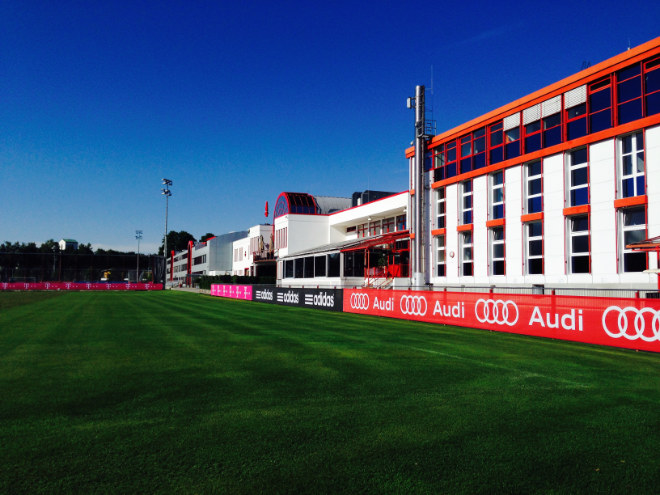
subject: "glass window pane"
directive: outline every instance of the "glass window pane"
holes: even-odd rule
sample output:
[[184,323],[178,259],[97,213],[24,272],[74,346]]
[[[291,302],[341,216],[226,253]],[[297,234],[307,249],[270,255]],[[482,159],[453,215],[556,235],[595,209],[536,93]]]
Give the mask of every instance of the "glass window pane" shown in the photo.
[[541,128],[541,122],[542,121],[538,120],[525,125],[525,132],[526,134],[530,134],[539,131]]
[[507,143],[518,140],[520,137],[520,127],[517,127],[510,129],[505,132],[506,140]]
[[[506,147],[505,153],[507,159],[514,158],[520,156],[520,141],[516,141],[516,142],[509,143],[505,145]],[[539,139],[540,141],[540,137],[539,135]]]
[[502,146],[497,148],[493,149],[490,150],[489,155],[490,162],[491,164],[495,164],[501,162],[503,159],[503,150]]
[[500,240],[504,240],[504,229],[502,228],[495,228],[492,230],[493,234],[493,239],[496,241]]
[[611,92],[610,88],[609,88],[590,94],[589,96],[590,112],[594,113],[595,112],[602,110],[611,106]]
[[531,162],[528,166],[528,176],[531,176],[540,175],[542,170],[541,164],[540,160],[532,163]]
[[571,228],[572,232],[588,231],[589,225],[588,217],[585,216],[573,217],[571,223]]
[[646,253],[624,253],[624,272],[641,272],[647,269],[646,257]]
[[624,247],[630,244],[642,241],[646,238],[645,230],[633,230],[624,232]]
[[620,70],[617,74],[617,80],[622,81],[630,78],[641,73],[641,67],[639,63],[638,63],[626,68]]
[[626,175],[630,175],[632,172],[632,156],[630,155],[626,155],[624,156],[623,157],[622,164],[623,174]]
[[570,140],[585,136],[586,136],[587,132],[587,126],[586,117],[578,120],[567,123],[567,138]]
[[577,186],[587,184],[588,180],[588,170],[586,166],[581,168],[572,170],[571,173],[571,186]]
[[529,255],[532,256],[542,256],[543,252],[542,253],[543,244],[542,240],[534,240],[529,242]]
[[496,258],[503,258],[504,256],[504,245],[502,244],[497,244],[493,246],[493,257]]
[[504,206],[502,205],[497,205],[493,207],[493,218],[495,219],[499,219],[504,217]]
[[542,259],[532,259],[528,261],[528,273],[531,274],[542,274],[543,272],[543,263]]
[[587,104],[584,103],[577,105],[568,109],[567,111],[569,119],[573,119],[586,114],[586,105]]
[[501,188],[497,188],[492,191],[493,197],[493,201],[494,203],[498,203],[503,201],[503,189]]
[[582,253],[589,252],[589,235],[576,235],[571,238],[572,250],[573,253]]
[[541,149],[541,134],[538,134],[527,137],[525,140],[525,153],[529,153]]
[[571,165],[575,165],[579,164],[586,163],[588,159],[588,154],[586,148],[581,148],[570,152]]
[[542,182],[541,178],[537,178],[539,179],[535,179],[528,181],[528,194],[530,195],[541,194],[542,190]]
[[498,260],[493,263],[493,274],[496,275],[505,275],[505,261],[503,260]]
[[624,226],[644,225],[646,222],[645,217],[645,213],[644,208],[636,208],[632,209],[625,210],[623,215],[624,221]]
[[556,127],[544,132],[543,136],[544,144],[543,142],[544,147],[548,147],[553,146],[562,142],[561,127]]
[[642,92],[641,89],[641,75],[632,79],[622,82],[617,85],[617,102],[619,103],[634,99],[640,97]]
[[539,222],[532,222],[528,224],[529,234],[530,237],[537,237],[542,235],[542,224],[539,220]]
[[572,273],[589,273],[589,256],[576,256],[571,259],[571,263]]
[[571,206],[578,206],[588,204],[588,188],[584,188],[576,189],[570,192],[570,202]]
[[633,100],[623,104],[619,105],[618,110],[618,118],[619,124],[623,124],[642,118],[642,102],[641,98],[639,99]]
[[594,133],[611,127],[611,110],[606,110],[590,116],[590,132]]

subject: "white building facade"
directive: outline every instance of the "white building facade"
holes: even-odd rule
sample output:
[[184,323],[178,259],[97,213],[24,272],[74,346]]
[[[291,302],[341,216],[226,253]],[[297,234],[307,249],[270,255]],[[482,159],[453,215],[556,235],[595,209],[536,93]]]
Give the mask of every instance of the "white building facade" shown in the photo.
[[[658,256],[630,249],[629,244],[660,235],[660,37],[428,140],[426,154],[432,158],[432,167],[425,175],[432,192],[427,198],[425,224],[431,244],[426,266],[433,286],[532,286],[651,289],[657,287]],[[414,149],[408,149],[407,156],[414,160]]]

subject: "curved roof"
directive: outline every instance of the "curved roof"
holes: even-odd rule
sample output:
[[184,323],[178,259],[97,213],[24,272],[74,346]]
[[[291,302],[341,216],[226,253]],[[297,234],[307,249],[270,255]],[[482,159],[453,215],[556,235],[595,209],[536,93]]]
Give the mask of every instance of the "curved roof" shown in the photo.
[[277,198],[273,212],[274,218],[276,218],[290,213],[295,214],[326,214],[346,209],[351,207],[351,199],[338,197],[315,197],[307,193],[282,192]]

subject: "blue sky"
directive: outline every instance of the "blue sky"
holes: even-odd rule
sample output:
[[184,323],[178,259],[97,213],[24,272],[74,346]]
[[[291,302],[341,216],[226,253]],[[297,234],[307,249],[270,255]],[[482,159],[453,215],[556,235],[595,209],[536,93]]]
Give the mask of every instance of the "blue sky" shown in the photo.
[[318,195],[349,196],[356,190],[406,190],[407,168],[404,151],[412,139],[414,113],[405,104],[419,83],[434,91],[426,96],[439,133],[579,71],[584,62],[594,64],[660,35],[660,1],[549,2],[337,2],[117,1],[111,2],[6,0],[0,6],[0,241],[37,242],[65,237],[105,248],[136,250],[135,229],[143,230],[142,251],[155,252],[164,234],[165,199],[159,193],[163,176],[173,180],[168,227],[195,235],[243,230],[262,222],[265,201],[272,206],[281,191],[307,192]]

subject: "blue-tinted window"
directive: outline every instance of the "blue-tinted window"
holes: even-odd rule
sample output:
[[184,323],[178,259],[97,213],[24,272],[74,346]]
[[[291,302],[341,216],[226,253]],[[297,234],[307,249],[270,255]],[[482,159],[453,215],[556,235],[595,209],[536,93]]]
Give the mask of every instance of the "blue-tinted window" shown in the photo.
[[463,224],[471,224],[472,222],[472,212],[471,210],[469,211],[465,211],[463,214]]
[[642,118],[642,99],[638,98],[618,106],[618,116],[619,124],[623,124]]
[[[646,115],[648,116],[660,113],[660,91],[654,93],[647,96],[646,99]],[[659,70],[655,72],[660,72]]]
[[543,135],[544,141],[544,147],[549,147],[558,144],[562,143],[562,138],[561,127],[560,126],[544,131]]
[[464,173],[468,172],[472,170],[472,158],[465,158],[460,160],[460,173]]
[[507,159],[514,158],[520,156],[520,141],[516,141],[511,143],[506,144],[506,157]]
[[590,132],[594,133],[611,127],[611,110],[607,110],[594,114],[590,115]]
[[491,149],[489,153],[490,162],[491,164],[495,164],[500,162],[503,161],[503,148],[501,147],[496,147],[498,148]]
[[645,90],[647,94],[660,90],[660,68],[657,68],[654,70],[646,73],[645,78]]
[[[542,192],[542,179],[540,178],[536,178],[538,179],[533,179],[528,181],[528,194],[530,195],[541,194]],[[531,172],[530,170],[530,174],[531,176]]]
[[589,98],[590,107],[590,112],[593,113],[611,107],[611,91],[609,87],[591,94]]
[[541,150],[541,135],[540,133],[525,138],[525,153],[529,153],[535,151]]
[[618,93],[617,98],[618,103],[626,102],[626,101],[641,97],[642,92],[641,89],[641,75],[632,79],[622,82],[617,85],[617,89]]
[[456,176],[456,162],[449,164],[446,167],[446,178],[448,178]]
[[578,206],[588,204],[588,187],[577,189],[572,190],[570,196],[571,206]]
[[567,139],[570,140],[582,137],[587,135],[587,124],[586,117],[573,121],[569,122],[567,125]]
[[504,205],[500,204],[501,205],[494,205],[493,208],[493,219],[500,219],[504,217]]

